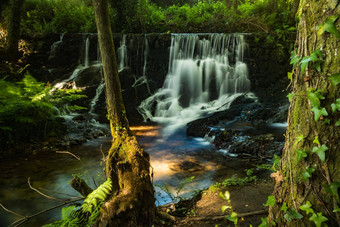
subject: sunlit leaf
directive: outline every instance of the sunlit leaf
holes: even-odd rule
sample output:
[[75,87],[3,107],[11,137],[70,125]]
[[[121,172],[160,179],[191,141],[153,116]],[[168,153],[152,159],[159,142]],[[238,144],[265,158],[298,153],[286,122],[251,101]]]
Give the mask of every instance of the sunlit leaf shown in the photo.
[[337,29],[334,23],[337,20],[338,16],[336,15],[332,15],[334,16],[327,17],[325,23],[319,26],[318,34],[319,36],[323,34],[324,32],[328,32],[334,35],[339,39],[340,39],[340,33]]
[[334,209],[333,212],[340,212],[340,208],[338,207]]
[[266,218],[261,218],[261,224],[257,227],[269,227],[269,225]]
[[222,206],[221,209],[222,213],[226,212],[227,210],[233,208],[230,206]]
[[322,223],[328,220],[328,218],[327,218],[321,214],[323,213],[322,212],[315,214],[314,212],[313,214],[309,219],[309,220],[314,222],[316,226],[317,227],[321,227]]
[[304,139],[304,136],[302,135],[300,135],[296,137],[296,140],[294,144],[295,145],[301,141],[305,140]]
[[319,141],[319,137],[317,136],[316,136],[313,141],[313,144],[316,144],[321,145]]
[[269,195],[266,203],[265,206],[274,206],[276,202],[275,197],[271,195],[270,197]]
[[309,100],[313,108],[314,107],[320,107],[321,101],[320,103],[320,99],[325,99],[325,97],[324,96],[320,94],[321,90],[318,90],[314,92],[310,91],[307,91],[307,97]]
[[318,153],[317,154],[322,162],[325,162],[325,150],[326,152],[329,148],[324,144],[320,147],[313,147],[313,148],[312,152],[314,153]]
[[290,93],[286,96],[288,99],[290,103],[292,99],[293,99],[294,95],[294,94],[295,93]]
[[300,206],[300,209],[304,211],[308,214],[310,213],[314,213],[313,209],[311,208],[312,206],[310,202],[311,201],[307,201],[305,204]]
[[325,108],[321,108],[321,109],[318,107],[314,107],[310,110],[314,113],[314,118],[315,122],[317,122],[321,116],[328,116],[328,113],[326,109]]
[[305,182],[306,181],[312,176],[312,174],[315,170],[314,168],[306,167],[306,171],[302,171],[301,174]]
[[283,202],[283,204],[280,209],[281,210],[285,212],[283,213],[286,213],[288,208],[285,202]]

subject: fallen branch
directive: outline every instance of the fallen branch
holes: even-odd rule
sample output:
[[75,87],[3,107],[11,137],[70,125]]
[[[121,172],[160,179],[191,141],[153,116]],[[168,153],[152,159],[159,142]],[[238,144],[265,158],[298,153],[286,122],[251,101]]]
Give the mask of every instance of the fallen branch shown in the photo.
[[67,151],[56,151],[56,153],[64,154],[68,154],[72,156],[78,160],[80,161],[80,157],[79,157],[72,153]]
[[32,187],[30,183],[30,176],[28,179],[28,184],[30,188],[38,193],[43,196],[50,199],[62,202],[63,202],[65,201],[54,197],[49,196],[41,192],[37,189]]
[[57,205],[53,207],[47,209],[34,214],[26,217],[24,217],[16,221],[9,225],[15,227],[16,227],[21,225],[27,221],[28,220],[32,218],[47,212],[54,209],[64,206],[71,203],[79,201],[85,199],[83,198],[78,198],[80,199],[71,200],[66,202],[66,201],[62,204]]
[[85,197],[93,191],[93,189],[88,186],[85,181],[77,176],[74,176],[71,182],[70,183],[71,187],[77,191],[83,196]]
[[0,206],[6,211],[10,213],[20,217],[24,218],[26,217],[22,215],[10,210],[5,207],[0,203]]

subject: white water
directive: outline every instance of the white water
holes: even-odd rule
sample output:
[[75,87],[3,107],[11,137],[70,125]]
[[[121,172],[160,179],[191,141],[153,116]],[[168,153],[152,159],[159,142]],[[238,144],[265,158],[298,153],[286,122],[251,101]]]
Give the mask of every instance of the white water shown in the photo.
[[103,80],[102,80],[99,86],[97,87],[95,96],[94,97],[91,101],[90,104],[90,109],[89,113],[92,114],[94,114],[95,108],[100,96],[102,93],[105,87],[105,84]]
[[250,82],[248,78],[248,72],[247,65],[243,62],[243,58],[246,45],[243,35],[239,34],[212,34],[206,35],[192,34],[172,34],[172,38],[170,52],[168,73],[162,88],[141,103],[139,110],[145,120],[149,119],[156,122],[168,124],[164,134],[170,134],[187,123],[204,115],[219,110],[227,109],[234,99],[250,90]]
[[137,78],[135,76],[135,81],[132,87],[137,87],[143,84],[146,84],[147,90],[150,96],[151,94],[152,96],[148,82],[148,79],[146,73],[147,65],[148,61],[147,61],[149,53],[149,44],[148,39],[146,33],[144,37],[143,48],[143,67],[142,76],[141,76]]
[[126,40],[126,34],[123,34],[122,40],[120,42],[120,46],[117,50],[117,57],[119,60],[118,67],[118,71],[120,71],[124,69],[127,65],[128,61],[127,51]]
[[85,68],[88,68],[89,66],[89,55],[90,41],[89,37],[87,37],[85,43],[85,51],[84,60],[84,64]]

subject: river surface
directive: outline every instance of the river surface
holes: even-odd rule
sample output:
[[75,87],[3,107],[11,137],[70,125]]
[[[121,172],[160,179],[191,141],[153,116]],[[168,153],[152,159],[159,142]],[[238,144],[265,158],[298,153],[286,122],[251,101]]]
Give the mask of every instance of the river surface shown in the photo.
[[[29,187],[27,178],[30,178],[31,186],[46,194],[62,200],[79,197],[77,192],[73,190],[69,184],[73,174],[81,175],[93,189],[104,181],[104,166],[102,162],[103,153],[106,154],[110,146],[110,138],[103,137],[69,149],[68,151],[80,157],[80,161],[69,154],[61,153],[43,152],[23,158],[17,158],[0,162],[0,203],[8,209],[24,216],[28,216],[58,205],[63,202],[49,199],[40,195]],[[210,144],[203,139],[186,137],[184,132],[180,132],[168,137],[162,137],[161,127],[157,125],[140,125],[131,127],[142,146],[150,155],[152,168],[154,172],[153,177],[156,193],[156,205],[162,205],[172,201],[167,192],[161,189],[166,185],[173,195],[177,196],[176,192],[179,186],[187,179],[194,176],[194,179],[183,188],[178,195],[182,197],[189,197],[198,190],[206,188],[213,183],[235,175],[242,176],[245,168],[251,166],[248,160],[233,159],[211,148]],[[21,226],[39,226],[61,219],[61,208],[57,208],[29,220]],[[0,226],[7,226],[21,218],[7,212],[0,208]]]

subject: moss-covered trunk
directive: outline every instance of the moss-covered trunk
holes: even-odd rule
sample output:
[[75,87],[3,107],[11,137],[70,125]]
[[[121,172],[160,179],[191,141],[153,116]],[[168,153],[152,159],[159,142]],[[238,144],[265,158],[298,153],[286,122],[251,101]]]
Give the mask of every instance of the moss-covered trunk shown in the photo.
[[107,175],[113,182],[113,190],[111,199],[105,203],[102,209],[102,214],[97,224],[101,226],[150,226],[153,220],[155,213],[155,207],[154,190],[151,181],[149,157],[147,153],[143,151],[135,137],[131,133],[126,115],[122,97],[113,42],[108,13],[108,5],[107,0],[93,0],[95,12],[99,43],[103,65],[106,88],[106,99],[111,131],[113,137],[112,146],[109,152],[106,165]]
[[12,0],[10,3],[11,10],[10,11],[10,15],[8,27],[8,32],[6,48],[6,56],[10,61],[14,61],[17,60],[18,56],[18,43],[20,35],[20,24],[22,7],[24,0]]
[[[331,83],[331,75],[340,74],[340,33],[336,32],[335,28],[339,29],[339,19],[329,24],[330,18],[335,18],[340,15],[339,2],[331,0],[301,0],[298,13],[299,19],[295,53],[297,62],[294,71],[292,89],[293,96],[289,112],[286,141],[281,162],[280,171],[275,175],[276,185],[273,193],[276,201],[275,205],[270,208],[269,223],[274,222],[280,226],[313,226],[313,222],[324,221],[330,226],[340,226],[339,212],[332,212],[339,206],[338,187],[340,183],[340,127],[335,125],[339,118],[339,109],[333,112],[331,106],[339,97],[339,86]],[[314,115],[321,112],[321,118]],[[305,63],[309,65],[303,70]],[[299,212],[303,217],[294,212]],[[332,26],[332,31],[328,29]],[[317,63],[321,63],[320,68]]]

